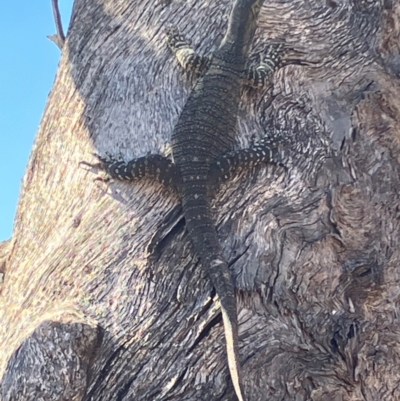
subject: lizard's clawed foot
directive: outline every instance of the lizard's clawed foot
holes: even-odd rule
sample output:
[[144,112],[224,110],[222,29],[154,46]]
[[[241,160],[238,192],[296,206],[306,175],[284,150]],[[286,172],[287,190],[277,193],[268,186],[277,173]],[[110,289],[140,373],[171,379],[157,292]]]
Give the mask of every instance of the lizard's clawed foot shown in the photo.
[[166,38],[168,46],[175,52],[182,48],[186,47],[190,47],[190,43],[181,33],[175,26],[171,25],[169,25],[166,29]]

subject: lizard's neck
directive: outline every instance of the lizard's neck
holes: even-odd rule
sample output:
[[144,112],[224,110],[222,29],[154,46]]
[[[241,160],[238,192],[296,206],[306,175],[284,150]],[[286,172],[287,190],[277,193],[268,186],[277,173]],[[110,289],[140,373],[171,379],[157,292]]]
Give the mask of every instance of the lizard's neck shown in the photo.
[[235,53],[236,55],[245,57],[251,44],[257,25],[257,18],[264,0],[236,0],[231,12],[227,31],[221,43],[219,50],[228,53]]

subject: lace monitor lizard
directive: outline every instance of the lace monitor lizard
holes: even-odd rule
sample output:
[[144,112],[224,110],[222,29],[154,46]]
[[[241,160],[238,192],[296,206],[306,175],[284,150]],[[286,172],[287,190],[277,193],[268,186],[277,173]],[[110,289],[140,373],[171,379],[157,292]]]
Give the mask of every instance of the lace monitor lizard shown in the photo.
[[96,155],[100,161],[100,165],[112,178],[134,181],[146,176],[176,189],[180,196],[187,229],[195,252],[211,281],[220,300],[226,343],[228,364],[233,385],[239,401],[246,401],[243,388],[238,346],[238,327],[235,290],[232,278],[218,239],[210,205],[210,200],[218,185],[233,175],[238,169],[247,168],[262,163],[280,163],[280,155],[269,139],[257,143],[251,148],[234,151],[236,125],[242,84],[261,87],[266,83],[277,68],[290,63],[297,63],[296,59],[288,60],[284,45],[268,46],[265,61],[258,65],[246,67],[247,54],[256,29],[258,15],[264,0],[236,0],[231,12],[227,31],[219,47],[210,56],[201,56],[196,53],[176,28],[169,28],[167,32],[167,42],[183,68],[197,72],[201,75],[190,94],[172,134],[172,161],[158,154],[146,156],[127,162],[115,159],[110,156],[104,157]]

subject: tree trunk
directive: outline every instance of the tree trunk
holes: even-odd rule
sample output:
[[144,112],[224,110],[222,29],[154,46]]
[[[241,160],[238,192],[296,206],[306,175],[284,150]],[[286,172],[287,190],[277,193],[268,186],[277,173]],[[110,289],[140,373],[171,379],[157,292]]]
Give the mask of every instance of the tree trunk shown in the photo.
[[[0,300],[0,371],[2,400],[161,400],[235,400],[226,362],[224,337],[217,296],[192,251],[179,210],[179,200],[171,191],[148,179],[134,185],[94,180],[101,173],[80,163],[94,161],[92,153],[120,155],[126,160],[152,152],[170,156],[168,141],[195,77],[186,77],[165,44],[164,29],[170,23],[179,27],[201,53],[213,50],[224,34],[232,1],[171,0],[147,1],[76,0],[54,87],[51,92],[26,173],[11,243],[0,246],[7,254]],[[280,137],[286,168],[270,166],[244,172],[222,187],[213,204],[220,240],[235,280],[239,302],[240,341],[245,390],[248,400],[376,401],[400,399],[399,259],[400,255],[400,151],[400,2],[352,0],[285,1],[277,0],[264,2],[250,61],[260,60],[269,42],[282,42],[304,53],[305,65],[288,65],[276,72],[270,87],[258,91],[244,89],[238,121],[238,149],[248,146],[254,139],[273,134]]]

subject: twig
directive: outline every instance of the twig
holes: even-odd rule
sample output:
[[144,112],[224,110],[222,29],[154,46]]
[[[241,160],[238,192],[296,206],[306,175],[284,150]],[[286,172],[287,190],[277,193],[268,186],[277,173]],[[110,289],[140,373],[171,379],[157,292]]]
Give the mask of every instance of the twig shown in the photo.
[[52,0],[52,5],[54,18],[57,32],[55,35],[50,35],[46,36],[52,41],[62,50],[63,47],[65,42],[65,37],[62,24],[61,17],[58,4],[58,0]]

